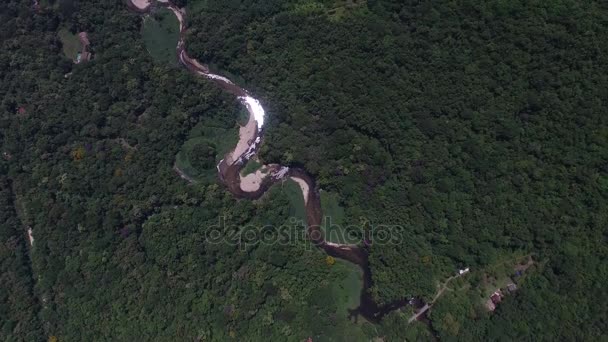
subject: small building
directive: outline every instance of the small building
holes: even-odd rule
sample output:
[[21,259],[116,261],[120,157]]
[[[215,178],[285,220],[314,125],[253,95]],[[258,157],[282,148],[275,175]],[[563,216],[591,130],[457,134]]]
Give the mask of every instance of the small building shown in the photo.
[[88,36],[86,32],[80,32],[78,35],[79,39],[84,47],[90,45],[90,40],[89,42]]
[[493,293],[490,297],[491,300],[495,305],[500,303],[502,300],[502,294],[499,289],[497,291]]
[[80,32],[79,34],[78,32],[78,37],[81,44],[82,50],[83,51],[79,51],[75,62],[77,64],[84,62],[90,61],[92,56],[90,51],[89,48],[90,43],[87,32]]
[[467,268],[459,270],[459,275],[462,275],[467,273],[471,270],[468,267]]
[[83,51],[81,55],[81,59],[85,61],[89,61],[91,58],[91,53],[87,51]]
[[508,285],[507,283],[507,289],[509,292],[513,292],[517,290],[517,285],[513,283],[509,283]]

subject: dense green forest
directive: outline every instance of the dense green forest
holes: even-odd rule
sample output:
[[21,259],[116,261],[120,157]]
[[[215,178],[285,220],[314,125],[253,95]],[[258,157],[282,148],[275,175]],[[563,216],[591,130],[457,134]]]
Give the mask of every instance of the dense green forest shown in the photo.
[[[191,54],[243,78],[264,101],[271,121],[261,156],[267,162],[301,165],[316,176],[322,187],[340,194],[347,222],[356,225],[362,216],[377,225],[395,225],[400,244],[372,246],[371,259],[375,295],[383,302],[411,294],[431,298],[438,283],[463,265],[482,271],[513,253],[536,253],[535,258],[544,264],[490,318],[478,304],[479,298],[457,297],[451,308],[451,318],[460,329],[446,329],[447,302],[429,314],[442,339],[457,333],[460,339],[500,338],[593,339],[605,338],[607,311],[597,300],[606,300],[606,243],[608,180],[608,139],[607,92],[608,4],[600,1],[480,1],[476,0],[434,1],[371,0],[367,1],[253,1],[191,2],[189,48]],[[473,287],[480,287],[480,272],[470,278]]]
[[[210,175],[224,143],[235,136],[223,138],[216,132],[236,131],[240,104],[208,81],[193,76],[177,66],[169,53],[176,23],[159,10],[147,23],[120,0],[46,0],[36,9],[29,0],[7,0],[0,3],[0,275],[0,339],[8,341],[155,340],[279,340],[304,341],[429,340],[432,334],[447,340],[606,340],[607,294],[608,159],[607,66],[608,4],[599,1],[409,0],[179,0],[188,9],[188,53],[235,77],[262,100],[269,116],[261,160],[302,167],[314,175],[343,224],[391,230],[392,243],[373,242],[370,253],[374,297],[381,303],[413,295],[431,301],[440,283],[464,266],[472,273],[454,282],[428,313],[429,324],[407,322],[411,307],[394,312],[377,325],[350,319],[347,312],[356,305],[361,285],[359,269],[345,262],[328,263],[324,254],[302,239],[290,244],[234,243],[234,233],[242,227],[280,227],[301,210],[290,186],[275,186],[260,201],[236,200]],[[492,278],[508,277],[522,256],[530,256],[533,264],[518,283],[518,291],[506,297],[492,314],[483,307]],[[88,31],[93,60],[74,65],[59,37]],[[181,151],[203,177],[191,185],[172,170]],[[223,221],[226,244],[208,238],[209,231]],[[34,244],[28,242],[28,226],[33,230]],[[207,145],[194,145],[193,139],[203,139]]]
[[[233,231],[225,230],[226,243],[208,239],[208,231],[223,219],[227,227],[278,227],[288,221],[292,208],[287,194],[279,186],[258,202],[236,201],[213,180],[190,185],[172,170],[178,152],[201,122],[222,130],[236,129],[241,108],[237,101],[211,84],[163,61],[155,62],[147,52],[140,30],[144,20],[117,1],[76,1],[64,12],[64,1],[35,11],[28,2],[11,1],[0,4],[2,47],[0,56],[2,113],[0,122],[2,145],[0,200],[2,290],[0,294],[0,339],[4,341],[180,340],[260,340],[267,336],[298,341],[309,337],[331,340],[364,339],[372,325],[354,325],[347,320],[346,308],[358,300],[361,283],[358,268],[345,263],[326,264],[325,255],[303,239],[289,245],[234,244]],[[94,57],[91,62],[75,65],[63,54],[58,31],[88,32]],[[31,249],[27,239],[27,226],[32,228],[35,240]]]

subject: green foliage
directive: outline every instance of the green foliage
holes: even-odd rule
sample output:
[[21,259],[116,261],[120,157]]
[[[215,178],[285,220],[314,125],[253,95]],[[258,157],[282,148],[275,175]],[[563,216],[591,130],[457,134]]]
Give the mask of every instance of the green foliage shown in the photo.
[[355,265],[343,261],[339,261],[331,267],[335,269],[332,271],[343,273],[339,278],[340,280],[332,284],[336,290],[335,295],[338,303],[338,308],[337,312],[341,315],[348,315],[348,310],[357,308],[359,306],[360,300],[361,289],[363,285],[363,274],[359,267]]
[[284,192],[289,199],[290,205],[290,212],[289,210],[290,217],[292,217],[298,222],[306,223],[306,217],[305,204],[303,194],[301,188],[294,180],[288,179],[280,183],[281,191]]
[[378,330],[382,331],[384,339],[388,341],[429,341],[436,338],[433,333],[426,324],[427,323],[416,321],[408,325],[409,311],[407,314],[399,312],[393,312],[383,319]]
[[246,176],[246,175],[254,173],[258,170],[259,170],[262,165],[258,161],[254,159],[250,159],[245,166],[241,171],[241,175]]
[[362,240],[362,232],[359,226],[346,226],[344,218],[344,209],[340,204],[339,194],[325,191],[321,191],[320,195],[322,212],[324,216],[324,220],[323,230],[326,238],[329,242],[356,244]]
[[217,171],[216,166],[223,157],[236,145],[238,138],[234,124],[234,116],[231,125],[226,121],[214,119],[213,116],[207,116],[189,132],[189,138],[183,145],[176,157],[176,166],[189,177],[196,180],[213,183],[217,176]]
[[216,175],[215,161],[217,154],[217,146],[211,141],[202,137],[198,137],[186,141],[179,152],[176,157],[176,167],[183,172],[190,178],[198,180],[203,180],[207,182],[212,182]]
[[58,32],[59,39],[61,40],[63,52],[66,57],[70,59],[75,61],[77,59],[77,55],[82,49],[80,41],[78,35],[70,32],[67,29],[63,28]]
[[547,315],[520,300],[509,301],[493,316],[475,323],[477,328],[453,315],[463,331],[475,339],[536,338],[551,331],[546,339],[599,339],[606,311],[587,312],[589,300],[608,297],[594,285],[603,282],[605,272],[597,268],[608,252],[603,241],[608,196],[601,176],[606,170],[607,150],[605,104],[597,99],[604,98],[604,66],[608,61],[598,48],[607,47],[605,22],[608,18],[608,8],[600,1],[414,1],[368,0],[365,15],[356,10],[342,15],[339,21],[315,11],[293,12],[293,8],[321,8],[311,2],[291,1],[281,3],[245,1],[231,6],[208,1],[204,12],[191,12],[190,53],[242,77],[264,101],[270,117],[262,157],[266,161],[302,165],[315,175],[320,186],[339,195],[344,206],[346,224],[357,225],[362,216],[376,232],[387,228],[394,240],[387,244],[374,243],[370,253],[374,293],[382,302],[412,294],[428,299],[435,293],[435,285],[462,267],[484,268],[517,251],[535,252],[548,268],[538,277],[553,286],[533,290],[541,308],[559,315]]
[[313,0],[308,0],[306,1],[302,1],[295,4],[292,10],[293,14],[303,15],[307,15],[323,13],[326,7],[321,3],[317,2]]
[[[189,53],[241,77],[264,102],[268,115],[262,160],[303,166],[316,177],[320,187],[335,194],[344,210],[344,225],[366,225],[373,233],[388,230],[393,239],[385,243],[376,239],[370,248],[373,294],[381,303],[411,295],[430,299],[438,283],[464,266],[482,270],[517,252],[534,253],[543,265],[490,315],[479,310],[479,291],[449,291],[430,312],[431,327],[444,340],[605,340],[606,302],[607,255],[605,229],[608,218],[606,171],[608,148],[605,94],[608,7],[601,1],[374,0],[351,7],[333,1],[317,1],[326,11],[308,1],[194,1],[189,9]],[[290,217],[304,218],[303,199],[298,185],[290,181],[275,187],[259,201],[236,200],[211,181],[190,186],[172,171],[173,163],[189,163],[196,172],[211,165],[210,150],[214,148],[216,161],[235,144],[239,103],[209,82],[172,67],[175,45],[175,20],[166,14],[143,21],[119,0],[43,1],[41,13],[34,12],[29,1],[8,0],[0,3],[0,175],[0,280],[0,335],[3,340],[45,340],[50,334],[61,340],[306,340],[369,340],[379,336],[391,340],[429,340],[431,333],[420,321],[408,326],[406,313],[393,312],[378,326],[350,322],[343,311],[355,304],[355,273],[326,263],[324,254],[302,238],[291,244],[262,244],[256,237],[270,231],[302,236],[302,230],[289,230]],[[63,57],[59,28],[89,32],[97,56],[91,64],[75,65]],[[24,224],[31,225],[37,241],[29,256]],[[223,241],[209,241],[209,233],[219,226]],[[236,233],[251,228],[255,238],[244,240]],[[15,114],[23,105],[27,114]]]
[[466,324],[469,320],[483,318],[489,315],[471,292],[461,288],[455,288],[451,286],[431,309],[429,316],[433,323],[433,327],[439,334],[440,338],[445,339],[453,338],[466,334]]
[[176,49],[179,36],[179,22],[173,13],[169,10],[164,8],[157,11],[153,14],[145,17],[142,27],[142,36],[147,50],[154,59],[162,63],[167,63],[171,65],[177,65],[177,60]]
[[17,340],[28,341],[43,340],[43,330],[37,315],[40,308],[39,303],[34,296],[34,284],[30,267],[30,260],[28,255],[27,228],[18,220],[15,208],[15,200],[10,181],[4,176],[0,176],[0,270],[0,281],[2,285],[2,291],[0,291],[0,338],[5,341]]
[[216,151],[216,147],[214,144],[207,142],[203,142],[193,146],[190,152],[190,159],[194,168],[199,169],[207,169],[212,168],[215,164]]
[[[259,201],[238,201],[212,181],[189,185],[172,170],[178,154],[187,150],[186,160],[198,170],[214,165],[236,142],[236,121],[240,103],[210,82],[164,64],[154,63],[146,52],[140,33],[141,19],[119,1],[80,1],[74,19],[63,19],[50,7],[44,16],[32,14],[29,6],[11,1],[0,4],[2,47],[0,58],[3,81],[0,87],[0,171],[0,260],[2,287],[0,294],[0,335],[3,340],[41,341],[55,335],[58,341],[87,340],[268,340],[300,340],[308,338],[339,340],[350,324],[341,304],[352,301],[351,295],[334,289],[334,285],[359,287],[358,280],[340,267],[327,267],[324,254],[303,238],[303,226],[289,228],[290,216],[295,207],[303,209],[303,199],[297,184],[275,187]],[[88,31],[97,43],[95,62],[79,65],[64,62],[54,23],[64,20],[64,26]],[[281,232],[293,238],[283,245],[238,234],[248,228],[255,233]],[[32,226],[36,241],[29,259],[25,224]],[[16,115],[19,106],[26,106],[27,114]],[[14,50],[7,47],[28,45],[28,49]],[[213,239],[211,232],[220,232],[220,240]],[[10,67],[9,61],[18,61],[18,67]]]

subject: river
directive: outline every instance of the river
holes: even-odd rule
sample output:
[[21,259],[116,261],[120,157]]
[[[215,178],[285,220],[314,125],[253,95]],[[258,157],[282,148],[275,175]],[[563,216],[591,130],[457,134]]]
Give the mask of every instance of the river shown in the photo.
[[[359,307],[349,310],[349,317],[356,319],[360,316],[373,323],[377,323],[387,314],[408,304],[408,300],[404,298],[382,305],[375,302],[369,290],[372,284],[372,278],[368,260],[368,247],[362,247],[355,245],[338,244],[326,242],[321,227],[323,216],[320,203],[319,189],[316,185],[314,178],[303,169],[272,164],[265,166],[269,171],[267,176],[259,180],[259,185],[255,191],[245,191],[241,186],[241,169],[246,165],[248,160],[255,156],[263,140],[264,127],[266,114],[260,102],[246,90],[240,87],[224,76],[212,74],[207,66],[190,57],[185,50],[186,27],[185,22],[185,10],[178,8],[167,0],[156,2],[156,5],[168,8],[175,14],[180,24],[180,33],[177,48],[177,55],[179,60],[191,73],[208,79],[221,88],[237,97],[240,102],[246,107],[250,115],[249,122],[255,121],[255,126],[240,130],[239,141],[235,149],[224,158],[217,166],[219,179],[234,196],[245,199],[258,199],[274,184],[287,178],[292,178],[300,184],[305,201],[308,236],[312,243],[323,250],[329,255],[348,261],[357,265],[364,271],[363,287],[361,291]],[[130,9],[143,14],[148,13],[156,6],[147,0],[127,0]]]

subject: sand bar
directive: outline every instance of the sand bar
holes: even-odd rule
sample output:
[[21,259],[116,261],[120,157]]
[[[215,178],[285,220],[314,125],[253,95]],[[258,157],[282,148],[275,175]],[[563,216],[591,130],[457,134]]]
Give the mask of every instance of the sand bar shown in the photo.
[[151,4],[149,0],[130,0],[133,5],[137,8],[141,10],[146,10]]

